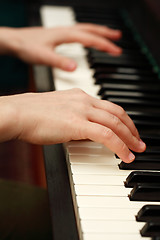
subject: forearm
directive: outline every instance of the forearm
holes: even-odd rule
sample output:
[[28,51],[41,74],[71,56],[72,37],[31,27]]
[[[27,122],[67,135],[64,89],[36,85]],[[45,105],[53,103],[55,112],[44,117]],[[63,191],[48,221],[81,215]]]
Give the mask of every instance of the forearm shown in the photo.
[[14,28],[4,27],[0,27],[0,55],[14,55],[16,52],[17,46],[18,48],[16,38],[16,33],[18,30]]

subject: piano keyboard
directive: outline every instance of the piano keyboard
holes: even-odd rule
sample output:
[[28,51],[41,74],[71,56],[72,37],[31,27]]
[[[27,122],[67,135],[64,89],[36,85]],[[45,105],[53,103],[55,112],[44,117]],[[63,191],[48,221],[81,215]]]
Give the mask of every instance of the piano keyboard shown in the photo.
[[[56,90],[64,90],[76,87],[80,88],[89,94],[95,97],[106,99],[123,106],[134,121],[148,146],[146,153],[136,155],[136,159],[133,163],[129,164],[122,163],[110,150],[100,144],[89,141],[73,141],[65,144],[67,156],[67,161],[74,197],[76,199],[75,208],[78,218],[77,222],[80,223],[79,232],[80,239],[87,240],[104,240],[108,239],[113,240],[121,239],[126,240],[135,240],[142,239],[141,233],[144,239],[160,236],[160,226],[149,224],[143,228],[145,223],[136,221],[135,217],[140,209],[146,204],[155,205],[159,204],[160,186],[157,184],[160,183],[159,134],[158,136],[160,115],[159,108],[159,85],[157,74],[151,69],[153,68],[143,52],[147,50],[144,44],[142,51],[137,42],[131,39],[132,34],[123,23],[123,19],[117,14],[118,20],[113,19],[114,12],[108,13],[108,18],[104,15],[102,10],[100,17],[94,9],[89,17],[87,8],[81,12],[79,8],[77,10],[77,19],[81,21],[90,21],[102,24],[105,18],[108,26],[120,28],[124,33],[124,38],[118,44],[124,48],[124,52],[120,58],[115,58],[108,55],[92,49],[88,52],[79,44],[64,44],[56,48],[56,51],[61,54],[73,58],[78,63],[78,67],[75,72],[71,73],[65,72],[59,69],[53,69],[54,82]],[[75,24],[75,14],[72,8],[66,7],[43,6],[41,9],[41,16],[44,27],[66,26]],[[123,183],[130,184],[132,188],[125,187]],[[136,178],[139,185],[135,184]],[[150,206],[150,211],[155,206]],[[99,91],[100,95],[96,95]]]

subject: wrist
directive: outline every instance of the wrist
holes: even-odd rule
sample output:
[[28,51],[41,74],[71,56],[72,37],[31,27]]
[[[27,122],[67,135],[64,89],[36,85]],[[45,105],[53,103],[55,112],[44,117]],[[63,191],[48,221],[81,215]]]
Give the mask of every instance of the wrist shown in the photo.
[[18,34],[17,33],[18,29],[6,27],[0,27],[0,53],[1,55],[5,54],[6,56],[6,54],[11,55],[15,55],[17,51],[18,47],[18,36],[17,38]]
[[18,134],[19,125],[18,122],[18,111],[17,113],[16,108],[12,102],[12,96],[2,96],[4,97],[0,97],[0,142],[6,141],[17,138]]

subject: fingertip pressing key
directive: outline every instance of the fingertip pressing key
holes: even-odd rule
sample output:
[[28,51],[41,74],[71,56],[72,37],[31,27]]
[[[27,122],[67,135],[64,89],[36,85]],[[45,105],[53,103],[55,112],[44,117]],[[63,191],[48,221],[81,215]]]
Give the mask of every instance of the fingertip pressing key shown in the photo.
[[146,147],[146,145],[140,138],[139,143],[139,147],[141,151],[145,151]]
[[131,151],[128,156],[128,163],[130,163],[134,161],[135,160],[135,156]]

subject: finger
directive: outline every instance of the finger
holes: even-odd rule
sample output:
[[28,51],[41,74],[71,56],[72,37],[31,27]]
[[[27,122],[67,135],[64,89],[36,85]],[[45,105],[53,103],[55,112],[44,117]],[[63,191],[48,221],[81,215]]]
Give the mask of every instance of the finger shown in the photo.
[[40,63],[41,64],[48,65],[52,67],[56,67],[66,71],[73,71],[75,70],[77,66],[76,62],[71,59],[60,55],[54,52],[52,49],[48,48],[42,48],[36,55],[36,62]]
[[106,27],[108,26],[103,26],[95,24],[87,23],[79,23],[81,24],[76,24],[75,27],[76,29],[80,29],[81,30],[90,32],[94,34],[95,34],[109,38],[113,40],[117,40],[121,38],[122,36],[122,32],[120,30],[116,30]]
[[[62,38],[58,39],[57,40],[56,45],[64,43],[78,42],[82,44],[87,47],[91,47],[91,46],[103,51],[106,51],[110,53],[118,55],[121,54],[122,50],[121,48],[117,46],[109,40],[101,36],[98,36],[94,34],[79,30],[73,30],[72,32],[70,28],[68,28],[68,29],[63,36],[60,37]],[[52,43],[55,44],[55,43],[56,42]]]
[[95,122],[102,125],[107,127],[111,129],[128,147],[132,150],[136,152],[142,152],[146,149],[146,145],[141,141],[136,138],[132,133],[128,127],[117,117],[103,110],[94,108],[89,112],[89,116],[88,116],[90,121]]
[[119,106],[111,102],[104,100],[100,100],[93,98],[93,106],[97,108],[103,109],[103,110],[107,111],[112,114],[119,118],[130,130],[133,135],[139,140],[140,140],[140,137],[138,131],[130,117],[129,117],[122,107]]
[[85,138],[103,144],[107,147],[112,151],[118,155],[121,160],[127,163],[128,163],[132,162],[135,158],[135,157],[131,151],[130,151],[125,143],[110,129],[96,123],[88,122],[88,124],[85,124],[83,131],[85,135]]

